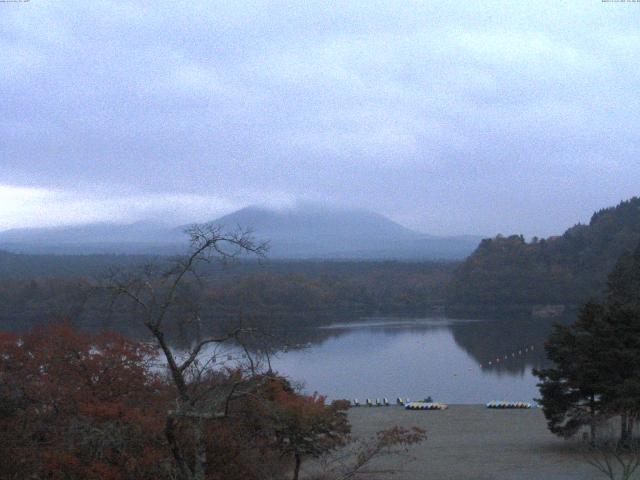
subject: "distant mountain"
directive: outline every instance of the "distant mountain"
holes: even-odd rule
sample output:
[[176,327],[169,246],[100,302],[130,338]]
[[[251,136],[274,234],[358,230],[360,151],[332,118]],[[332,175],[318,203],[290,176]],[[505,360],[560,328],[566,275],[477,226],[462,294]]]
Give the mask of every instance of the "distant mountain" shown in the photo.
[[607,276],[622,255],[634,250],[640,241],[640,198],[635,197],[614,207],[604,209],[594,213],[588,225],[579,224],[567,230],[563,235],[527,242],[521,235],[503,236],[483,240],[473,254],[459,266],[449,287],[448,302],[454,309],[491,309],[495,308],[554,304],[563,305],[579,305],[590,297],[600,296],[605,289]]
[[[271,209],[253,206],[242,209],[212,221],[229,229],[239,226],[252,229],[256,238],[270,241],[269,258],[404,259],[462,259],[472,252],[481,238],[468,236],[452,237],[436,237],[416,232],[401,225],[382,215],[365,210],[322,207],[315,205],[303,205],[286,209]],[[66,227],[17,229],[0,232],[0,249],[21,253],[94,254],[98,253],[155,254],[172,254],[185,252],[187,239],[184,233],[186,226],[171,227],[149,222],[139,222],[127,225],[103,223]]]
[[138,254],[151,253],[175,253],[186,246],[186,236],[163,224],[142,221],[130,224],[102,223],[58,227],[13,229],[0,232],[0,249],[21,253],[89,254],[134,253]]
[[266,235],[270,237],[290,237],[296,235],[305,235],[341,238],[350,238],[354,236],[381,238],[418,238],[422,235],[399,224],[382,215],[367,210],[330,208],[311,205],[283,209],[271,209],[255,206],[247,207],[217,219],[214,223],[226,225],[249,225],[262,235]]
[[120,224],[103,222],[90,224],[59,227],[13,229],[0,232],[0,240],[4,242],[34,242],[65,243],[89,243],[104,242],[108,243],[127,242],[150,242],[160,231],[164,237],[168,231],[167,226],[158,223],[142,221],[130,224]]
[[378,213],[359,209],[344,209],[323,207],[312,205],[305,205],[297,207],[279,210],[253,206],[245,208],[217,219],[215,223],[231,228],[238,225],[251,228],[256,238],[270,240],[270,257],[277,258],[357,258],[438,259],[461,259],[470,253],[479,241],[479,237],[436,237],[419,233],[405,227]]

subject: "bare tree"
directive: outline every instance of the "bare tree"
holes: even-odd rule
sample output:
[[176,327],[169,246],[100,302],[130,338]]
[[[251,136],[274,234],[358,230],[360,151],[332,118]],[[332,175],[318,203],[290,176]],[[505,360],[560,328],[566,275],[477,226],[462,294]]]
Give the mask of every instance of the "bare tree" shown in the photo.
[[372,470],[370,465],[381,458],[392,456],[409,456],[409,448],[426,440],[426,432],[418,427],[406,428],[395,426],[378,432],[372,438],[353,439],[340,454],[325,457],[321,465],[322,474],[312,477],[318,480],[351,480],[359,478],[375,478],[379,476],[387,477],[401,472],[396,468],[390,468],[383,470]]
[[[620,426],[616,426],[617,420],[614,416],[600,423],[597,437],[589,439],[585,432],[584,438],[586,451],[583,459],[610,480],[629,480],[635,476],[640,466],[640,443],[638,439],[632,437],[632,430],[628,425],[630,417],[622,416]],[[624,442],[620,440],[620,432],[627,428],[629,436]]]
[[[215,261],[228,262],[245,253],[263,258],[268,248],[267,243],[256,243],[250,231],[239,229],[230,233],[213,224],[191,226],[186,232],[190,238],[190,252],[184,257],[175,259],[169,267],[164,270],[151,264],[136,272],[121,272],[110,276],[106,286],[115,298],[126,298],[153,338],[164,358],[170,379],[176,391],[175,407],[167,412],[165,434],[177,467],[177,477],[181,480],[204,480],[207,461],[206,445],[204,436],[206,421],[227,418],[231,401],[255,391],[264,377],[258,374],[256,362],[242,340],[252,333],[251,329],[239,327],[222,335],[200,338],[182,353],[176,353],[167,342],[168,324],[180,318],[188,317],[188,321],[200,324],[200,311],[190,300],[184,286],[188,276],[197,278],[202,265]],[[234,368],[220,369],[221,363],[212,355],[206,355],[207,347],[233,342],[242,347],[243,354],[236,356]],[[178,434],[179,426],[185,426],[190,433],[191,455],[185,452]]]
[[617,440],[601,440],[591,445],[585,457],[586,462],[595,468],[607,478],[611,480],[631,480],[640,466],[640,446],[635,442],[628,443],[622,447]]

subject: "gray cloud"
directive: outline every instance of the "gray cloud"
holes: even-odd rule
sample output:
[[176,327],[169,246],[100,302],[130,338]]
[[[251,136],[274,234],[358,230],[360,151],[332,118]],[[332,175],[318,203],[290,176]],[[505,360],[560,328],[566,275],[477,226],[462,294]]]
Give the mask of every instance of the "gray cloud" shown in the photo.
[[[0,182],[6,194],[23,195],[25,187],[56,196],[55,203],[31,199],[40,214],[15,208],[20,196],[0,207],[0,226],[52,222],[87,221],[95,217],[128,220],[148,216],[214,215],[250,203],[284,203],[302,199],[368,207],[428,233],[502,233],[551,234],[588,217],[593,210],[639,193],[640,173],[637,160],[640,74],[640,5],[574,1],[524,5],[516,2],[353,2],[179,2],[35,2],[0,5],[0,129]],[[69,216],[63,204],[94,214]]]

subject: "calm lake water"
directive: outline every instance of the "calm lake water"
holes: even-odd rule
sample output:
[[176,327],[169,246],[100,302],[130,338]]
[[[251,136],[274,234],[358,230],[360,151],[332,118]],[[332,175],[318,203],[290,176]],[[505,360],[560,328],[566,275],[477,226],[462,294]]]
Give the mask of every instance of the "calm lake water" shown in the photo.
[[466,321],[435,318],[412,320],[388,319],[368,319],[357,323],[337,324],[309,331],[308,347],[281,352],[271,361],[276,371],[304,385],[304,390],[310,393],[316,391],[333,399],[340,398],[357,399],[388,397],[391,402],[398,396],[420,399],[430,396],[435,400],[450,403],[484,403],[494,399],[520,401],[531,401],[538,396],[536,380],[530,369],[544,365],[544,342],[553,323],[545,320]]

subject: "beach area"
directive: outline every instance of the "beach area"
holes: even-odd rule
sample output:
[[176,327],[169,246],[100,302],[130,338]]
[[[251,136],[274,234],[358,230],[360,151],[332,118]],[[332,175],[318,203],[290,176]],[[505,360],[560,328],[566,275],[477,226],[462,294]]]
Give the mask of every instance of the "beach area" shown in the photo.
[[426,430],[428,440],[409,449],[408,456],[385,458],[373,464],[369,470],[380,472],[375,478],[417,480],[593,480],[607,478],[586,462],[585,446],[578,438],[571,440],[560,439],[549,432],[542,412],[539,408],[525,409],[488,409],[483,405],[453,405],[443,411],[409,411],[399,406],[351,408],[349,415],[355,437],[366,437],[372,435],[377,431],[396,425],[406,427],[416,426]]

